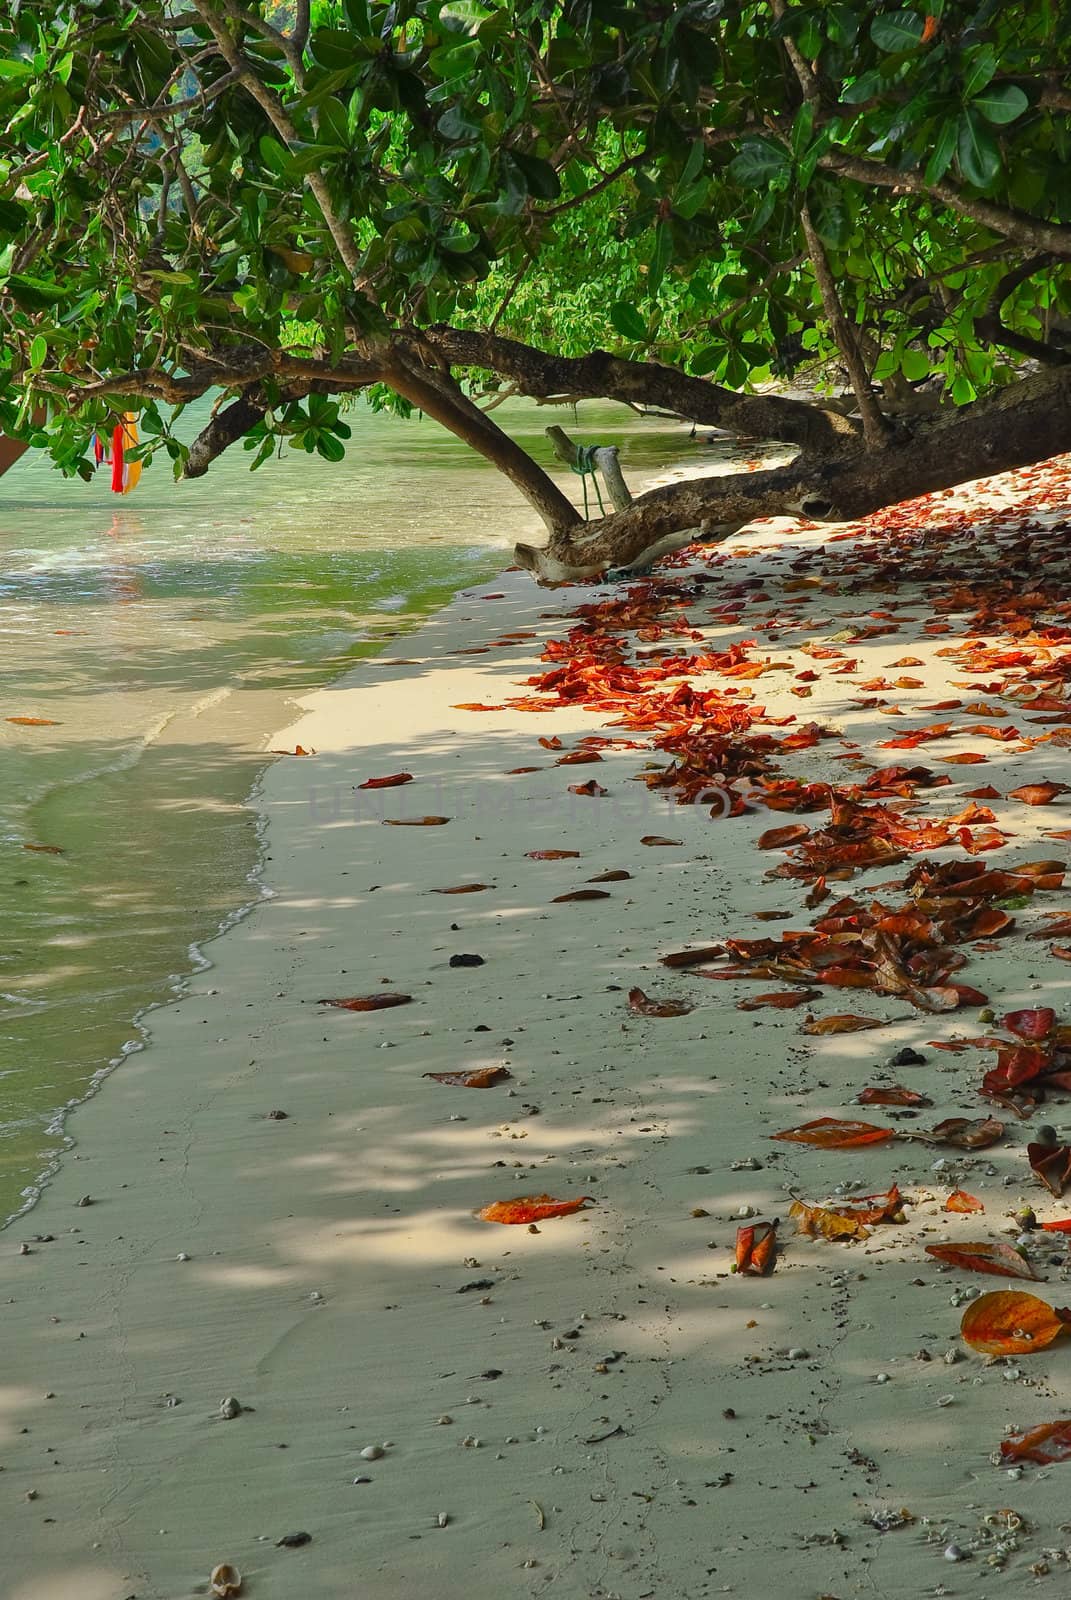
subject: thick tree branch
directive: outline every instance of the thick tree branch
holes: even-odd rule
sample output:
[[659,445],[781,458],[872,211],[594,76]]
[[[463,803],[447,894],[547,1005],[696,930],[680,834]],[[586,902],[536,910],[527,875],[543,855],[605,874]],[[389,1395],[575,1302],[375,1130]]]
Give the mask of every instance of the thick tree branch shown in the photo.
[[579,358],[557,357],[528,345],[485,332],[438,325],[422,330],[420,337],[452,365],[474,367],[499,373],[528,397],[545,400],[553,396],[616,399],[632,405],[654,406],[706,426],[715,426],[732,432],[795,443],[805,449],[829,451],[847,447],[858,435],[859,427],[835,411],[774,395],[742,395],[657,363],[631,361],[600,350]]

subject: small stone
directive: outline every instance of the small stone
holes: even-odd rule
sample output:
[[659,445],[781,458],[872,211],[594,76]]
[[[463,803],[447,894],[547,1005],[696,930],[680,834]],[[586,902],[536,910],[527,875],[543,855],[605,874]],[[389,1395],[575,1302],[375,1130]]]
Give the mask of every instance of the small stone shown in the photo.
[[945,1351],[942,1359],[946,1364],[951,1365],[959,1363],[963,1358],[963,1353],[957,1348],[951,1347]]
[[944,1408],[954,1404],[954,1396],[950,1394],[946,1394],[937,1398],[936,1405],[939,1407]]
[[808,1358],[810,1353],[806,1348],[800,1347],[792,1347],[787,1352],[787,1359],[794,1361],[803,1360]]
[[238,1417],[244,1409],[240,1402],[234,1396],[227,1396],[219,1402],[219,1416],[225,1420],[231,1420]]
[[452,1424],[454,1419],[449,1415],[445,1414],[437,1417],[437,1425],[443,1426]]
[[311,1542],[312,1537],[308,1532],[300,1531],[287,1534],[276,1541],[276,1547],[298,1548]]
[[876,1384],[885,1384],[890,1381],[888,1373],[881,1372],[876,1375],[875,1380]]
[[466,968],[477,967],[485,964],[485,960],[482,956],[475,954],[455,954],[450,957],[448,965],[452,968]]
[[76,1203],[78,1207],[86,1207],[92,1205],[94,1202],[92,1196],[88,1194],[81,1197]]
[[356,1485],[367,1484],[374,1482],[372,1478],[366,1475],[361,1475],[354,1478],[352,1482]]
[[177,1262],[188,1262],[190,1258],[189,1254],[184,1251],[180,1251],[175,1258]]
[[732,1161],[729,1168],[734,1171],[751,1170],[759,1170],[762,1166],[761,1161],[753,1156],[746,1158]]
[[967,1554],[957,1545],[953,1543],[947,1546],[943,1553],[946,1560],[952,1562],[959,1562],[967,1559]]
[[738,1209],[736,1215],[741,1218],[749,1218],[757,1214],[754,1207],[749,1204],[743,1204]]
[[917,1051],[909,1047],[905,1047],[898,1051],[890,1060],[889,1065],[894,1067],[907,1066],[915,1066],[925,1064],[927,1058]]
[[448,1513],[440,1511],[437,1516],[437,1526],[440,1528],[444,1528],[448,1526],[450,1519]]
[[371,1461],[380,1459],[384,1456],[385,1452],[382,1446],[377,1444],[372,1444],[363,1448],[360,1452],[360,1458]]

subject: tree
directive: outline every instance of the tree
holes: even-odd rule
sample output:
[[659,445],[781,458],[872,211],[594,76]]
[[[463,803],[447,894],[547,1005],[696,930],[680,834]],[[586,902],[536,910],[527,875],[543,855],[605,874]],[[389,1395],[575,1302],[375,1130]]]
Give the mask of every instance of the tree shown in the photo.
[[[927,5],[729,0],[393,0],[188,0],[58,0],[50,8],[12,0],[0,22],[0,426],[83,474],[88,433],[126,408],[139,412],[147,455],[163,450],[191,477],[240,439],[260,466],[284,439],[336,461],[346,449],[345,396],[364,390],[433,417],[507,474],[547,525],[546,550],[517,547],[522,560],[545,579],[591,573],[776,512],[852,518],[896,500],[1052,455],[1071,446],[1071,283],[1071,49],[1062,5],[932,0]],[[659,488],[589,523],[479,402],[498,387],[540,399],[605,397],[798,447],[789,467]],[[792,399],[757,387],[804,364],[819,374],[842,371],[853,401]],[[174,415],[208,390],[222,393],[209,424],[188,448],[173,435]]]

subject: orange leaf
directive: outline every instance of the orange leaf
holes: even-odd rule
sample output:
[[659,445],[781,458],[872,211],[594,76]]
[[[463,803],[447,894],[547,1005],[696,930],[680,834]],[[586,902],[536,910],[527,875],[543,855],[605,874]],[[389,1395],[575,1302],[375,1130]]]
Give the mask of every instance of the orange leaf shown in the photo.
[[591,883],[614,882],[630,880],[632,876],[628,871],[620,869],[613,869],[587,879]]
[[889,1140],[896,1137],[895,1131],[856,1120],[843,1120],[824,1117],[812,1121],[797,1128],[783,1131],[771,1136],[775,1140],[808,1144],[824,1148],[855,1148]]
[[1008,796],[1022,800],[1028,806],[1041,806],[1050,804],[1057,797],[1068,790],[1067,785],[1046,780],[1040,783],[1026,784],[1010,791]]
[[1003,1243],[971,1242],[971,1243],[925,1246],[925,1252],[945,1264],[983,1273],[1036,1280],[1037,1275],[1023,1256],[1009,1244]]
[[809,837],[811,829],[805,824],[792,824],[767,830],[760,836],[757,842],[760,849],[771,849],[784,848],[800,842]]
[[587,764],[603,761],[602,757],[597,751],[583,750],[578,750],[559,757],[555,764],[556,766],[580,764]]
[[1000,1453],[1005,1461],[1029,1461],[1042,1465],[1054,1464],[1071,1459],[1071,1420],[1059,1420],[1038,1426],[1020,1433],[1010,1435],[1001,1440]]
[[660,958],[661,964],[670,968],[683,968],[702,964],[726,954],[723,945],[710,945],[673,952]]
[[444,888],[434,889],[428,892],[446,895],[459,895],[485,891],[495,886],[481,883],[456,885]]
[[596,797],[605,796],[609,792],[593,779],[583,784],[569,785],[569,792],[579,796]]
[[504,1066],[494,1066],[466,1071],[437,1073],[429,1072],[422,1075],[445,1085],[471,1088],[488,1088],[512,1077],[511,1073]]
[[682,841],[656,835],[646,835],[641,838],[641,844],[645,846],[680,846]]
[[475,1213],[480,1220],[511,1225],[530,1224],[556,1217],[568,1215],[581,1210],[589,1203],[594,1203],[594,1197],[584,1196],[570,1200],[555,1200],[547,1193],[491,1203]]
[[1066,1218],[1042,1222],[1039,1225],[1043,1230],[1060,1233],[1067,1233],[1071,1232],[1071,1219]]
[[1062,1197],[1065,1189],[1071,1182],[1071,1146],[1032,1142],[1027,1145],[1028,1162],[1035,1174],[1057,1198]]
[[526,858],[536,860],[557,860],[579,858],[582,852],[571,850],[549,849],[547,850],[538,850],[526,852]]
[[22,726],[58,726],[62,724],[56,720],[30,716],[11,716],[5,719],[10,723]]
[[540,736],[538,742],[541,746],[549,750],[562,749],[562,742],[561,738],[557,736],[546,737]]
[[810,1237],[822,1237],[834,1240],[863,1240],[870,1237],[870,1232],[857,1217],[845,1217],[832,1210],[795,1200],[789,1210],[789,1215],[793,1218],[800,1233]]
[[766,1275],[775,1265],[777,1219],[770,1223],[762,1222],[738,1228],[736,1237],[735,1270],[740,1273],[755,1275]]
[[475,712],[489,712],[507,709],[503,704],[488,704],[475,702],[477,703],[459,703],[450,708]]
[[639,1015],[662,1018],[677,1017],[687,1014],[694,1008],[691,1004],[680,1001],[660,1001],[648,996],[641,988],[635,987],[629,991],[628,999],[630,1010]]
[[931,1130],[905,1131],[901,1136],[929,1143],[964,1149],[984,1149],[998,1142],[1004,1135],[1004,1124],[994,1119],[987,1118],[974,1120],[963,1118],[948,1118]]
[[988,758],[984,754],[967,752],[944,757],[938,758],[947,764],[959,764],[966,765],[986,762]]
[[387,788],[402,785],[414,781],[412,773],[400,772],[389,776],[371,778],[356,786],[358,789],[365,790]]
[[925,1095],[917,1091],[898,1085],[885,1087],[881,1086],[865,1087],[856,1097],[857,1103],[865,1105],[885,1105],[919,1107],[932,1106],[932,1101]]
[[804,1003],[810,1003],[821,994],[819,990],[790,990],[769,992],[738,1002],[737,1009],[751,1011],[766,1007],[789,1009]]
[[608,891],[591,889],[579,889],[554,897],[551,903],[582,902],[598,900],[611,897]]
[[413,1001],[411,995],[387,991],[365,996],[322,999],[316,1003],[357,1012],[367,1012],[396,1007]]
[[984,1212],[983,1202],[962,1189],[956,1189],[950,1193],[943,1208],[946,1212],[967,1214],[971,1213]]
[[416,818],[394,819],[384,819],[384,825],[397,826],[438,826],[447,824],[451,819],[447,817],[429,815]]
[[805,1034],[818,1036],[856,1032],[885,1025],[880,1020],[852,1014],[835,1014],[819,1019],[810,1018],[803,1023],[801,1030]]
[[1021,1291],[997,1291],[983,1295],[966,1308],[960,1326],[961,1337],[973,1349],[989,1355],[1027,1354],[1036,1353],[1052,1344],[1066,1328],[1069,1315],[1032,1295]]

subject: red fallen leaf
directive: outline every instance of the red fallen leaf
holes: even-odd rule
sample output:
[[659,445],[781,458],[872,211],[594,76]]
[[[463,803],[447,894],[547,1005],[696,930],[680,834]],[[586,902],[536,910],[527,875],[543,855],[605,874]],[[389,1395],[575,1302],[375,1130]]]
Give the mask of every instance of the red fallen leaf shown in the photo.
[[1022,1255],[1010,1245],[1003,1243],[972,1242],[960,1244],[925,1245],[925,1252],[943,1263],[971,1271],[1019,1278],[1036,1279],[1037,1275]]
[[710,945],[673,952],[660,958],[661,964],[670,968],[684,968],[703,964],[708,961],[716,959],[726,953],[723,945]]
[[504,704],[488,704],[476,702],[474,703],[458,703],[450,708],[474,712],[489,712],[507,709]]
[[595,1202],[594,1197],[584,1196],[569,1200],[555,1200],[547,1193],[491,1203],[475,1213],[480,1220],[511,1225],[530,1224],[574,1213]]
[[965,1214],[984,1212],[984,1205],[982,1201],[961,1189],[956,1189],[950,1193],[944,1204],[943,1210],[947,1212]]
[[1071,961],[1071,948],[1058,946],[1054,944],[1050,947],[1049,954],[1058,959],[1066,961]]
[[987,762],[988,757],[983,754],[972,752],[963,753],[937,758],[948,764],[966,765]]
[[555,763],[556,766],[580,764],[589,764],[595,762],[600,762],[604,759],[597,751],[583,750],[577,750],[560,757]]
[[536,860],[551,860],[574,859],[580,857],[581,852],[573,850],[554,849],[526,851],[526,858]]
[[360,790],[388,788],[405,784],[413,781],[413,774],[406,772],[401,772],[387,776],[375,778],[371,778],[356,786]]
[[1071,1146],[1036,1142],[1027,1144],[1027,1160],[1035,1174],[1056,1197],[1062,1197],[1065,1189],[1071,1182]]
[[856,1097],[856,1103],[864,1105],[885,1105],[919,1107],[929,1107],[933,1102],[929,1097],[917,1091],[901,1086],[872,1086],[864,1088]]
[[10,716],[5,719],[10,723],[22,726],[57,726],[62,725],[58,720],[29,716]]
[[554,897],[551,903],[560,903],[582,901],[593,901],[611,897],[608,891],[589,889],[579,889]]
[[983,799],[987,800],[1000,798],[1000,792],[990,784],[971,791],[965,791],[965,797],[976,800]]
[[640,841],[643,846],[680,846],[682,841],[656,835],[647,835],[642,837]]
[[800,1030],[807,1035],[825,1035],[847,1033],[883,1026],[880,1020],[852,1014],[835,1014],[819,1019],[807,1019]]
[[1000,1447],[1001,1458],[1006,1461],[1029,1461],[1042,1465],[1056,1464],[1071,1459],[1071,1420],[1059,1420],[1050,1423],[1038,1425],[1021,1433],[1012,1434],[1001,1440]]
[[1048,1007],[1021,1010],[1006,1014],[1002,1020],[1002,1026],[1021,1038],[1033,1041],[1045,1039],[1051,1032],[1055,1024],[1055,1011]]
[[537,766],[522,766],[517,768],[505,770],[504,775],[523,775],[533,773],[544,769]]
[[965,1149],[982,1149],[990,1147],[1002,1138],[1005,1130],[1003,1123],[991,1118],[976,1119],[950,1118],[944,1120],[931,1130],[908,1130],[901,1133],[901,1137],[919,1140],[923,1142]]
[[1019,1291],[997,1291],[983,1295],[966,1308],[960,1326],[961,1337],[973,1349],[989,1355],[1032,1354],[1046,1348],[1065,1331],[1071,1314],[1053,1307],[1035,1296]]
[[772,1222],[762,1222],[738,1228],[736,1237],[735,1270],[740,1273],[755,1275],[766,1275],[775,1265],[777,1219]]
[[761,834],[757,842],[759,848],[764,849],[784,848],[803,841],[810,836],[811,829],[805,824],[792,824],[781,827],[770,829]]
[[447,817],[429,815],[416,818],[392,819],[384,819],[384,825],[395,826],[438,826],[447,824],[451,819]]
[[892,1130],[859,1121],[823,1117],[804,1124],[797,1128],[783,1131],[768,1137],[785,1142],[798,1142],[828,1149],[861,1147],[893,1139],[898,1135]]
[[766,1007],[772,1007],[780,1009],[790,1009],[812,1001],[820,995],[820,991],[812,989],[804,990],[789,990],[764,993],[739,1002],[736,1008],[745,1011],[751,1011]]
[[628,998],[630,1010],[639,1015],[663,1018],[683,1016],[695,1008],[689,1003],[680,1001],[660,1001],[648,996],[639,986],[629,990]]
[[1044,836],[1064,841],[1071,840],[1071,829],[1061,829],[1057,830],[1046,830]]
[[504,1066],[494,1066],[466,1071],[436,1073],[431,1071],[422,1075],[445,1085],[469,1088],[487,1088],[511,1078],[511,1074]]
[[627,870],[610,870],[592,877],[586,880],[591,883],[612,882],[630,880],[632,876]]
[[596,797],[605,796],[609,792],[593,779],[583,784],[569,786],[569,791],[579,796]]
[[844,1215],[832,1209],[810,1205],[797,1199],[789,1209],[789,1215],[795,1221],[798,1232],[809,1237],[822,1237],[833,1240],[864,1240],[870,1237],[870,1232],[858,1217]]
[[311,756],[316,754],[315,750],[310,748],[306,748],[298,744],[293,751],[281,749],[271,749],[268,753],[290,756]]
[[923,659],[912,656],[905,656],[891,663],[893,667],[898,668],[913,666],[920,666],[924,664]]
[[1048,805],[1061,794],[1069,791],[1067,785],[1046,780],[1040,783],[1026,784],[1010,791],[1008,796],[1022,800],[1026,804],[1032,806]]
[[411,1002],[413,997],[407,994],[386,991],[370,995],[340,998],[319,999],[318,1004],[359,1012],[367,1012],[395,1007]]
[[1071,1233],[1071,1218],[1053,1220],[1041,1222],[1039,1225],[1043,1230],[1060,1233]]
[[538,742],[541,746],[549,750],[556,750],[562,748],[562,741],[560,737],[556,736],[544,737],[546,736],[540,736]]
[[459,895],[485,891],[495,886],[482,883],[474,884],[465,884],[442,888],[434,889],[429,892],[445,895]]

